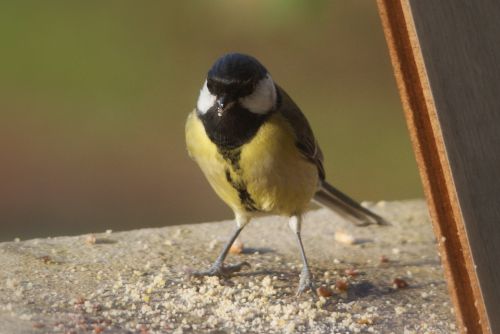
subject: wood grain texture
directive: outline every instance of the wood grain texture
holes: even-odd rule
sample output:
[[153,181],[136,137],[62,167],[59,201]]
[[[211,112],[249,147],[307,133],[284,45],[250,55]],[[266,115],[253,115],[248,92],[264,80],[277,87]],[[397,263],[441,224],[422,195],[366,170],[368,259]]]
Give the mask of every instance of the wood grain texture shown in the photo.
[[470,2],[465,0],[453,1],[411,1],[411,6],[432,91],[451,171],[473,258],[492,332],[500,334],[500,271],[498,267],[500,260],[500,61],[500,1],[480,0]]
[[379,0],[379,8],[411,136],[436,232],[442,257],[457,315],[462,332],[475,333],[487,332],[500,333],[500,288],[500,273],[498,266],[500,255],[500,130],[500,68],[498,64],[500,57],[500,2],[482,0],[474,2],[461,1],[399,0]]

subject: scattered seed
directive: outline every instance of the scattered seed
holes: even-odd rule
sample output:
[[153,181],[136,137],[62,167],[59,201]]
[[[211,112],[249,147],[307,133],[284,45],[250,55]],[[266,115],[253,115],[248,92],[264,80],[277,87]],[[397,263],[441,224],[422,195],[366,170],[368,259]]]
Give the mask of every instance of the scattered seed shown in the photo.
[[85,239],[85,243],[89,245],[93,245],[96,244],[96,240],[97,240],[95,235],[94,234],[90,234],[88,235],[87,235]]
[[352,277],[355,277],[359,275],[359,271],[357,269],[351,268],[349,268],[345,270],[345,274]]
[[32,327],[36,329],[40,329],[45,327],[46,326],[42,323],[36,322],[38,323],[34,323],[33,322]]
[[380,259],[380,263],[386,263],[390,262],[389,258],[384,255],[381,255]]
[[243,242],[242,242],[239,238],[235,240],[231,247],[229,251],[232,254],[240,254],[243,252],[244,246]]
[[39,258],[41,259],[39,260],[42,260],[45,264],[49,264],[53,263],[52,259],[48,256],[43,256]]
[[349,283],[346,280],[340,279],[336,281],[335,285],[336,289],[342,292],[343,292],[347,291],[349,287]]
[[354,236],[343,231],[337,231],[335,234],[335,240],[338,242],[348,245],[352,245],[356,243],[356,240]]
[[317,294],[322,297],[331,297],[333,295],[333,291],[327,287],[325,286],[321,286],[316,289]]
[[404,280],[400,278],[395,278],[393,281],[393,287],[396,289],[401,289],[406,288],[408,287],[408,283]]
[[80,305],[84,304],[86,300],[84,299],[86,298],[80,297],[76,299],[74,303],[76,305]]
[[208,250],[213,250],[216,246],[218,244],[218,240],[217,239],[213,239],[213,241],[212,239],[208,245]]
[[373,319],[369,318],[362,318],[355,321],[359,324],[364,325],[372,325],[373,323]]

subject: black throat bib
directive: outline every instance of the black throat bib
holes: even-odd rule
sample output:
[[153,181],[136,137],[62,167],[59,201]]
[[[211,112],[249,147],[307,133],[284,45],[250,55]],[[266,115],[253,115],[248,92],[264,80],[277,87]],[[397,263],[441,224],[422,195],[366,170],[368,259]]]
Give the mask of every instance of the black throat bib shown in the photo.
[[272,113],[272,111],[265,114],[254,114],[237,103],[229,109],[223,112],[221,116],[218,115],[216,107],[212,107],[204,114],[198,114],[204,126],[206,132],[211,141],[216,144],[220,150],[230,150],[238,148],[252,139],[262,125]]

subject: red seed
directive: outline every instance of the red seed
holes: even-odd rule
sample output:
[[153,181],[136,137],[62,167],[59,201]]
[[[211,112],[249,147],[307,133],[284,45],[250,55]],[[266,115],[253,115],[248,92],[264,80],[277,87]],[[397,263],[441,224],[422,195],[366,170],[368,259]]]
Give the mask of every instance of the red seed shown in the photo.
[[404,280],[400,278],[395,278],[393,281],[393,287],[396,289],[400,289],[407,288],[409,286],[407,282]]
[[357,269],[351,268],[349,268],[345,270],[345,274],[349,276],[354,277],[359,275],[359,271]]
[[349,287],[349,283],[345,280],[339,279],[341,280],[337,280],[335,284],[336,289],[343,292],[347,291]]
[[38,329],[44,328],[46,326],[42,323],[33,323],[32,326],[33,328]]
[[323,286],[321,286],[316,289],[317,294],[322,297],[331,297],[333,295],[333,291],[327,287]]

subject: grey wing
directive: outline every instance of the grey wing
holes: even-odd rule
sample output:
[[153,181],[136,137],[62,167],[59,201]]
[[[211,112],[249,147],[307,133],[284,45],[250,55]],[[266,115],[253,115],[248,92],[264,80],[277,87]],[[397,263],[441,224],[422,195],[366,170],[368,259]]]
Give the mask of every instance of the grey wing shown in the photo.
[[323,165],[323,154],[315,138],[312,130],[306,118],[299,108],[282,88],[276,85],[281,100],[278,110],[290,124],[295,133],[297,142],[296,143],[297,146],[306,159],[307,159],[317,166],[320,181],[325,179],[325,173]]
[[320,180],[319,184],[319,188],[313,199],[320,204],[327,207],[357,224],[362,226],[371,224],[390,225],[385,219],[360,205],[360,204],[326,182],[323,164],[323,155],[306,118],[298,107],[291,99],[284,90],[277,86],[281,99],[281,104],[278,110],[288,121],[296,134],[297,146],[306,158],[317,166]]

